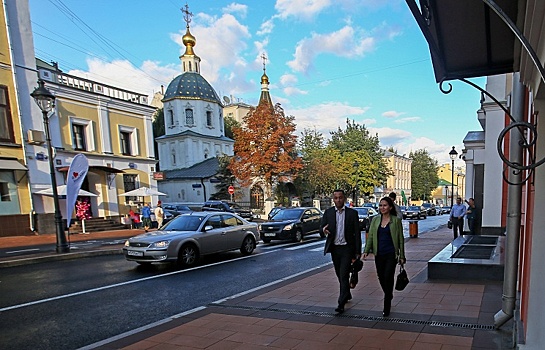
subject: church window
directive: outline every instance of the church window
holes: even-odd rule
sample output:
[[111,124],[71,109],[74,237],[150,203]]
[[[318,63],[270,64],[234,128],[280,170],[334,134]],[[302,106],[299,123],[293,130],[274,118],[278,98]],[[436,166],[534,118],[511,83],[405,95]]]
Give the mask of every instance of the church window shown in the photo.
[[172,109],[169,109],[167,113],[168,113],[169,122],[170,126],[174,126],[174,115]]
[[186,124],[187,125],[194,125],[194,123],[193,110],[188,108],[188,109],[185,110]]
[[121,153],[124,155],[130,155],[132,154],[131,149],[131,133],[125,131],[121,131],[120,134],[120,139]]
[[172,165],[176,165],[176,154],[175,150],[172,150],[171,155]]
[[191,62],[188,62],[189,67],[189,71],[192,71],[192,67]]
[[211,111],[207,111],[206,114],[207,125],[208,127],[212,127],[212,113]]

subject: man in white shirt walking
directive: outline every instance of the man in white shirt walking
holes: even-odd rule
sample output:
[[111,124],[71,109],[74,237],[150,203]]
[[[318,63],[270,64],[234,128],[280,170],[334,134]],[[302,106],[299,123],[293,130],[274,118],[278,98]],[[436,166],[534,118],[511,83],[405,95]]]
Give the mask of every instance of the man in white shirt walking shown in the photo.
[[155,208],[154,212],[156,220],[158,224],[158,228],[160,228],[162,226],[164,217],[164,212],[161,205],[161,201],[158,201],[157,207]]

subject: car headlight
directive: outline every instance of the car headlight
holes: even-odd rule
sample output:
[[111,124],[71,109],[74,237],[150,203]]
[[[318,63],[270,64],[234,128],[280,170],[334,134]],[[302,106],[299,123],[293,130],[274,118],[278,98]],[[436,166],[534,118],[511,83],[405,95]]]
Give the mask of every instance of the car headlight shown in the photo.
[[260,223],[258,226],[258,230],[262,231],[260,230],[262,230],[262,226]]
[[293,228],[293,224],[289,224],[285,226],[283,230],[292,230]]
[[156,242],[150,245],[150,248],[155,248],[160,249],[169,247],[170,241],[158,241],[160,242]]
[[124,245],[125,247],[129,247],[130,245],[129,240],[126,240],[125,244]]

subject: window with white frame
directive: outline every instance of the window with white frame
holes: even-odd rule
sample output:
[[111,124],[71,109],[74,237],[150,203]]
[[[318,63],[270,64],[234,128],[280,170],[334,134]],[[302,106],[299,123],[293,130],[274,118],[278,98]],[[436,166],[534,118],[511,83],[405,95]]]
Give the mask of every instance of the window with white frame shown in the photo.
[[131,155],[133,156],[138,155],[138,142],[137,129],[134,127],[124,126],[120,125],[119,130],[120,140],[119,138],[120,146],[120,153],[123,155]]
[[168,123],[170,127],[173,127],[175,123],[173,110],[172,109],[168,109],[167,112]]
[[206,111],[206,115],[207,127],[211,128],[213,123],[212,118],[212,112],[210,111]]
[[189,126],[195,125],[194,124],[194,122],[193,109],[189,108],[186,108],[185,111],[185,124]]
[[93,121],[74,117],[70,117],[71,128],[72,146],[74,150],[91,151],[95,151],[95,142],[93,130]]

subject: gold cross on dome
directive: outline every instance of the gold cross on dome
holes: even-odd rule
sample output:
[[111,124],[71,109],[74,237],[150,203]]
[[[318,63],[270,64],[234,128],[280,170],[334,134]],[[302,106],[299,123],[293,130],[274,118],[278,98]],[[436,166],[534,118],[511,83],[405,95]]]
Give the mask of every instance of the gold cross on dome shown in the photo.
[[193,15],[193,13],[189,11],[189,7],[187,3],[186,4],[185,6],[181,8],[182,13],[184,13],[184,17],[183,17],[186,22],[187,26],[189,26],[190,21],[191,23],[191,18]]
[[263,69],[265,72],[266,63],[267,59],[267,55],[266,57],[265,53],[261,53],[263,54],[259,57],[262,58],[263,64]]

